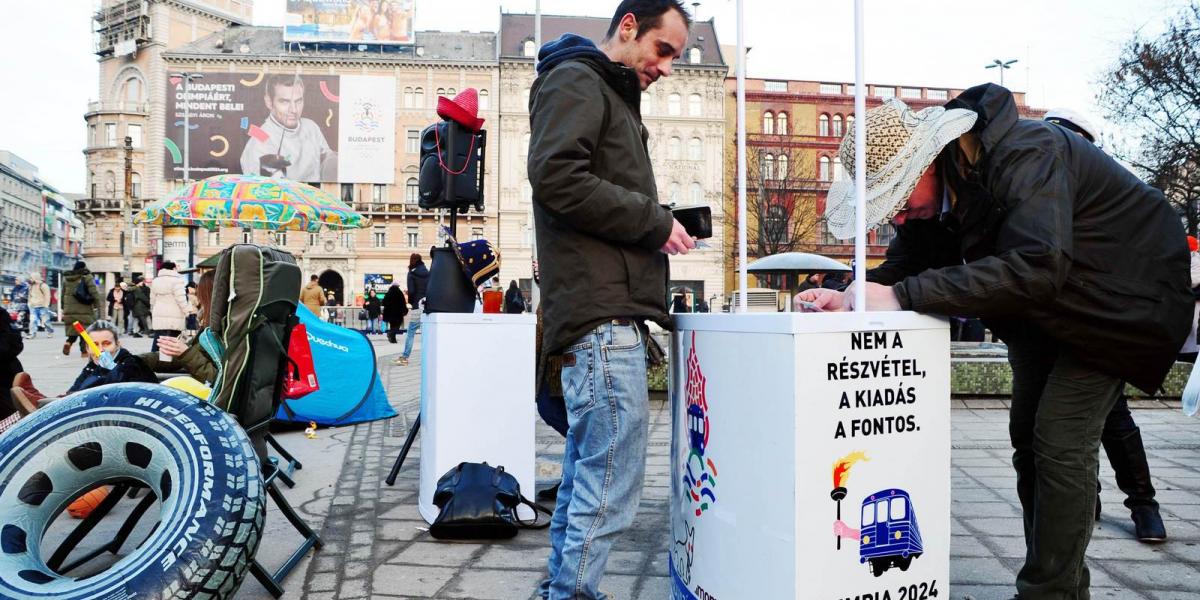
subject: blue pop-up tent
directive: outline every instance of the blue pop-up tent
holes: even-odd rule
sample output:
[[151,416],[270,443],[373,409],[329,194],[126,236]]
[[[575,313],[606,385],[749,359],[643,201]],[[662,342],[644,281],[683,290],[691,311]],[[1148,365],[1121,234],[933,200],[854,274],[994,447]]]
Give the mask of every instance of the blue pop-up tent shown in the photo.
[[299,305],[296,310],[299,321],[306,326],[316,374],[320,389],[299,399],[286,401],[275,416],[275,420],[303,423],[314,422],[323,426],[338,426],[393,417],[397,414],[390,404],[376,366],[376,357],[372,344],[362,333],[325,322],[303,305]]

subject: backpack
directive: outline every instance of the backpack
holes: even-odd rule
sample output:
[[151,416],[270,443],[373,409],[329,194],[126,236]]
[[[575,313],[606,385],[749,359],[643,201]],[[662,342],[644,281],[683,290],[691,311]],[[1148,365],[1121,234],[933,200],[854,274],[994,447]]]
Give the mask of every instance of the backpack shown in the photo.
[[209,328],[201,338],[201,345],[219,367],[209,401],[233,415],[245,429],[261,458],[266,459],[265,435],[267,426],[284,398],[286,372],[296,363],[288,358],[289,337],[298,320],[295,313],[301,286],[301,272],[291,254],[281,250],[249,244],[235,244],[221,253],[217,268],[210,308]]
[[72,295],[76,300],[85,305],[92,305],[95,301],[88,288],[88,282],[86,275],[81,278],[73,291]]
[[[420,143],[418,203],[422,209],[453,208],[465,209],[473,204],[478,212],[483,210],[484,194],[483,180],[485,168],[486,131],[473,132],[453,121],[441,121],[427,127],[421,134]],[[452,179],[454,183],[454,198],[446,198],[446,183]],[[454,152],[448,151],[451,145]]]

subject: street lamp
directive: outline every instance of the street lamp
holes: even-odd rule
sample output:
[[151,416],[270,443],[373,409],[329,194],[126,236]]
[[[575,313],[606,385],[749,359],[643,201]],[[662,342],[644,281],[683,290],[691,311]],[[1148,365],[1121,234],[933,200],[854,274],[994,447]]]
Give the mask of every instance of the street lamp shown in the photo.
[[1002,61],[998,59],[994,59],[993,63],[985,66],[986,69],[996,68],[1000,68],[1000,85],[1004,87],[1004,71],[1011,68],[1011,65],[1019,61],[1015,59],[1007,61]]
[[185,184],[190,182],[190,158],[189,154],[190,148],[189,142],[190,126],[190,82],[194,80],[203,79],[203,73],[176,72],[171,74],[170,77],[182,79],[184,88],[184,119],[183,142],[183,179]]

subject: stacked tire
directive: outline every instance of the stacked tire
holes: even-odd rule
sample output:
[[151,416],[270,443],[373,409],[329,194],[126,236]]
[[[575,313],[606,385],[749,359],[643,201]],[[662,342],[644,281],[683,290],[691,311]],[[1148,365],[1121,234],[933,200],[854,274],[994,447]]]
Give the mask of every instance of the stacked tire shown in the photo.
[[[160,385],[129,383],[94,388],[55,402],[29,416],[0,437],[0,598],[85,600],[105,598],[230,599],[240,585],[259,544],[265,516],[265,499],[259,465],[246,434],[228,414],[188,394]],[[138,481],[157,496],[161,510],[158,524],[146,540],[103,572],[82,579],[53,572],[39,550],[49,524],[75,500],[98,485]]]

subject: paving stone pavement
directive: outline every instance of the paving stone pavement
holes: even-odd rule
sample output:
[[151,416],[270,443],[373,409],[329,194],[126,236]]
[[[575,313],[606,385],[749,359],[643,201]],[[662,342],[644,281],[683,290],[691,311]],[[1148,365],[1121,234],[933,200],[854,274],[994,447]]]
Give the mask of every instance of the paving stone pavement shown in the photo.
[[[311,561],[300,597],[319,600],[426,598],[522,599],[531,597],[542,575],[549,547],[546,531],[524,531],[514,540],[490,543],[456,543],[433,540],[416,508],[420,443],[415,444],[394,488],[382,482],[402,444],[419,405],[420,360],[399,368],[381,357],[381,369],[393,403],[402,416],[390,421],[356,425],[323,530],[327,546]],[[1107,462],[1102,460],[1103,514],[1088,552],[1094,598],[1173,600],[1200,599],[1200,443],[1195,434],[1197,424],[1174,410],[1135,410],[1146,443],[1171,541],[1154,547],[1132,540],[1132,526]],[[1014,594],[1012,583],[1025,553],[1007,435],[1007,412],[1002,401],[957,404],[953,412],[953,535],[949,596],[956,599],[1008,599]],[[616,600],[646,600],[670,598],[667,573],[670,409],[661,400],[651,405],[651,433],[644,493],[633,527],[615,546],[602,586]],[[557,480],[563,444],[555,432],[539,422],[537,436],[539,488]]]

